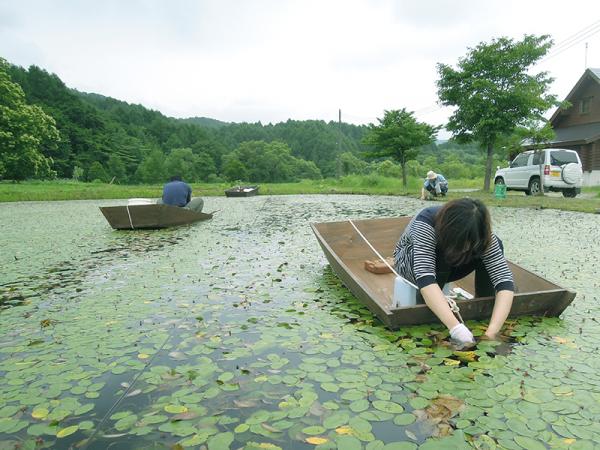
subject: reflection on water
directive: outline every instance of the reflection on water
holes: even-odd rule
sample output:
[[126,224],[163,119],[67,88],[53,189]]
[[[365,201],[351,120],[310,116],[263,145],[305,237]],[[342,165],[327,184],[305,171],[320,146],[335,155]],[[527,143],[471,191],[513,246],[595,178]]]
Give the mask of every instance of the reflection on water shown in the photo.
[[8,308],[41,296],[49,296],[56,292],[65,294],[69,291],[77,293],[83,291],[81,284],[95,273],[113,265],[124,264],[129,258],[155,252],[159,252],[170,246],[176,245],[186,241],[189,235],[184,228],[173,230],[139,230],[134,233],[119,231],[113,233],[105,243],[105,247],[94,248],[90,245],[89,252],[81,253],[76,258],[55,262],[48,267],[42,269],[35,273],[25,274],[9,282],[0,285],[0,309]]
[[[85,448],[92,449],[201,448],[381,448],[394,442],[461,448],[466,445],[512,448],[575,439],[583,445],[600,441],[600,431],[592,426],[599,411],[593,395],[600,383],[595,355],[600,326],[588,317],[597,316],[597,293],[589,286],[589,251],[599,251],[599,243],[575,236],[569,246],[585,248],[569,263],[580,271],[570,281],[580,294],[562,320],[521,318],[508,323],[505,343],[480,342],[472,351],[458,352],[447,344],[447,332],[438,324],[410,327],[393,332],[386,329],[348,291],[330,269],[308,225],[313,222],[414,214],[423,203],[405,198],[354,196],[260,196],[247,199],[207,199],[207,209],[221,209],[211,221],[169,230],[113,232],[96,208],[103,202],[67,202],[0,205],[0,220],[7,223],[1,263],[8,268],[0,280],[0,377],[0,448]],[[562,262],[558,253],[519,232],[524,219],[535,230],[548,225],[546,211],[493,210],[496,230],[505,242],[509,258],[535,269],[537,261],[545,260],[544,275],[561,285]],[[590,215],[552,215],[553,228],[568,230],[575,219],[583,227],[592,227]],[[476,334],[483,332],[486,323],[469,323]]]

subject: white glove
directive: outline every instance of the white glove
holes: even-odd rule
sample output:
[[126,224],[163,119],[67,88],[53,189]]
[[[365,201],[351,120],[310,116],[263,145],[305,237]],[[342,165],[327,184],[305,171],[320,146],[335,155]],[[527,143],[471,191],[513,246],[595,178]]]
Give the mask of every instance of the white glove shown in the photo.
[[450,331],[450,336],[452,340],[457,341],[460,345],[471,344],[475,343],[474,337],[471,331],[462,323],[461,323],[453,327]]

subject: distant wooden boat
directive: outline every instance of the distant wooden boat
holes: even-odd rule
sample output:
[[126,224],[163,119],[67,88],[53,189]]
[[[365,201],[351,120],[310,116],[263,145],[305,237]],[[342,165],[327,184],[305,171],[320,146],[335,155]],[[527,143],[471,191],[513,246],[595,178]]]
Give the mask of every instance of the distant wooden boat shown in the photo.
[[246,197],[253,196],[257,195],[259,190],[259,186],[237,186],[229,189],[225,190],[225,195],[228,197]]
[[[437,318],[425,304],[418,304],[414,306],[398,308],[392,306],[393,285],[395,276],[391,273],[383,274],[374,274],[364,269],[364,261],[378,258],[354,229],[348,221],[311,224],[312,228],[332,268],[349,290],[377,316],[388,328],[397,329],[403,326],[439,322]],[[577,293],[561,287],[509,261],[509,265],[514,275],[516,290],[510,317],[525,315],[559,316],[573,300]],[[353,221],[360,231],[379,253],[386,257],[392,255],[395,246],[404,229],[410,221],[411,217],[391,218]],[[469,300],[456,300],[463,320],[490,319],[494,303],[494,297],[480,297]],[[452,284],[474,294],[474,273]]]
[[210,219],[213,217],[212,213],[203,213],[180,207],[154,203],[152,204],[132,204],[123,206],[101,207],[99,208],[112,228],[121,230],[128,229],[157,229],[185,225],[204,220]]

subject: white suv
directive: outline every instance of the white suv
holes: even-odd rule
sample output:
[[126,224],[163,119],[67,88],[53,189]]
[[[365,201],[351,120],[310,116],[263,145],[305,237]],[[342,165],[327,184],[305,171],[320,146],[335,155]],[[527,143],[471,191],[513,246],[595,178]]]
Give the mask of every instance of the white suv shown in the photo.
[[561,191],[564,197],[574,197],[581,192],[583,174],[581,161],[577,152],[572,149],[542,149],[536,153],[532,150],[521,153],[511,162],[508,168],[498,169],[495,174],[495,184],[505,184],[508,190],[522,190],[528,195],[537,195],[540,191],[540,173],[545,191]]

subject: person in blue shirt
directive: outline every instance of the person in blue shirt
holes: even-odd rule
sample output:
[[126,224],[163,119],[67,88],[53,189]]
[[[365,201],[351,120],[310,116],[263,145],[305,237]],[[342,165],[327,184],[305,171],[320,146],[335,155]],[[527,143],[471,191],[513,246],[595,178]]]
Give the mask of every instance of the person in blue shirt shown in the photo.
[[181,176],[172,176],[167,184],[166,183],[163,189],[162,199],[160,199],[158,203],[162,203],[168,205],[187,208],[201,213],[204,203],[203,199],[199,197],[192,198],[192,190],[190,186],[181,179]]
[[425,200],[426,198],[430,198],[430,196],[436,197],[440,195],[445,196],[448,191],[448,183],[444,176],[440,174],[437,174],[431,170],[427,173],[427,177],[422,188],[421,195],[421,200]]

